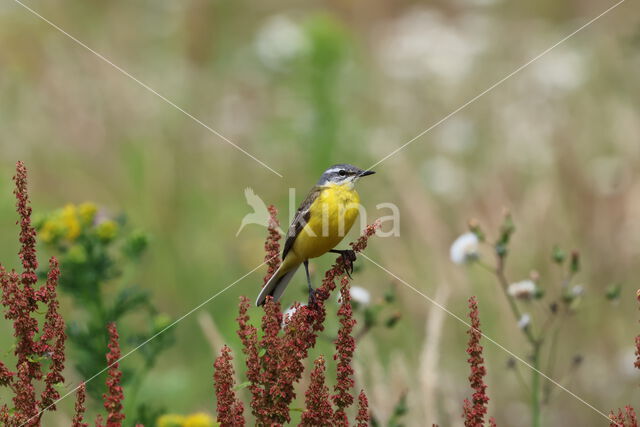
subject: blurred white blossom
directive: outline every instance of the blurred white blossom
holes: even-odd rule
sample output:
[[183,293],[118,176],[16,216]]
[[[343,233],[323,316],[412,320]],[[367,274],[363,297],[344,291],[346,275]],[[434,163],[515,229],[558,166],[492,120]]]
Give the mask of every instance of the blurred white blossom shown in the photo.
[[518,326],[520,329],[524,329],[528,327],[530,325],[531,319],[530,315],[528,313],[524,313],[518,321]]
[[421,174],[424,178],[424,183],[435,193],[441,196],[452,198],[461,194],[465,187],[465,171],[455,163],[447,158],[442,156],[437,156],[424,162],[421,168]]
[[256,35],[255,46],[257,54],[260,59],[267,67],[275,69],[281,69],[289,61],[305,50],[307,43],[305,36],[300,27],[288,18],[281,15],[277,15],[269,18]]
[[477,140],[477,132],[476,127],[473,121],[459,114],[452,117],[440,125],[437,131],[438,135],[435,144],[443,150],[453,154],[462,153],[474,147]]
[[457,264],[463,264],[471,262],[477,259],[479,254],[478,252],[479,248],[479,239],[474,233],[468,232],[457,238],[453,243],[450,249],[450,257],[453,262]]
[[539,60],[533,63],[530,71],[534,79],[541,88],[551,91],[558,91],[562,92],[576,89],[582,85],[586,79],[585,70],[588,69],[584,55],[575,50],[571,50],[560,48],[552,51]]
[[400,79],[425,78],[425,74],[431,74],[448,83],[461,82],[472,69],[476,56],[485,48],[486,40],[482,36],[487,33],[478,28],[479,19],[467,19],[453,20],[445,17],[439,11],[424,9],[414,9],[404,14],[393,23],[389,31],[380,44],[379,56],[384,70],[392,77]]
[[585,290],[583,285],[576,285],[572,287],[571,292],[572,296],[577,297],[581,296],[583,295]]
[[532,298],[535,294],[537,290],[537,285],[531,280],[525,280],[510,284],[507,290],[508,294],[513,297],[523,299],[527,299]]
[[[350,294],[352,301],[364,306],[369,305],[371,301],[371,296],[370,292],[366,289],[362,287],[356,286],[352,286],[350,289]],[[341,300],[340,293],[338,293],[337,298],[338,304],[341,304]]]

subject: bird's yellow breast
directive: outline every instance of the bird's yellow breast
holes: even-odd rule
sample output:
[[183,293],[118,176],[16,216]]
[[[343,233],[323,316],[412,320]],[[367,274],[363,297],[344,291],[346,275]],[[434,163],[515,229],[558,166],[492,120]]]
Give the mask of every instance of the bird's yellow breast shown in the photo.
[[292,248],[296,255],[302,260],[317,257],[334,248],[344,237],[348,233],[359,214],[359,197],[352,185],[331,185],[323,188],[316,199],[310,207],[310,216],[308,221],[297,237]]

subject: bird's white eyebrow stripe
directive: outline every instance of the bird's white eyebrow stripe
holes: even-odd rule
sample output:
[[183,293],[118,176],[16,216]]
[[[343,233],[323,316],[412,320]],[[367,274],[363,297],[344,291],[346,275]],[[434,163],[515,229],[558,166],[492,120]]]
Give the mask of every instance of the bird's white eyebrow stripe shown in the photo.
[[342,169],[343,168],[333,168],[329,169],[324,172],[325,174],[332,173],[336,172]]

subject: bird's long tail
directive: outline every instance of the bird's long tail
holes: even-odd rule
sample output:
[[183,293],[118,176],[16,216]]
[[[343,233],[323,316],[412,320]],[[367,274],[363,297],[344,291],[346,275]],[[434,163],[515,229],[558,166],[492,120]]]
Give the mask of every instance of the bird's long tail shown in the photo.
[[288,284],[301,264],[299,264],[292,266],[285,261],[281,265],[272,276],[262,289],[256,301],[256,305],[260,306],[264,304],[267,296],[273,296],[274,301],[278,301],[280,297],[284,292]]

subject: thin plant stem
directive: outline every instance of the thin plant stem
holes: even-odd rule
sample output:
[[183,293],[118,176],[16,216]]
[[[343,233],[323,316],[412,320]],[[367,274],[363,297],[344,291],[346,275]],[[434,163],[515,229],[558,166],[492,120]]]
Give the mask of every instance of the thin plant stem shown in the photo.
[[[505,256],[498,256],[497,258],[498,260],[496,270],[495,268],[494,273],[500,283],[506,298],[515,317],[518,322],[522,316],[521,312],[516,303],[514,299],[508,293],[509,283],[507,279],[504,271],[505,263]],[[527,339],[532,346],[536,345],[538,341],[535,337],[530,327],[526,327],[522,329]]]
[[532,364],[534,368],[532,371],[531,390],[532,421],[532,427],[540,427],[541,423],[540,378],[539,370],[540,364],[540,358],[541,342],[534,343],[532,358]]
[[[540,427],[541,418],[540,403],[541,394],[540,389],[541,384],[539,371],[540,365],[540,357],[542,341],[541,339],[536,338],[530,326],[527,326],[521,329],[532,348],[532,365],[534,369],[532,370],[531,387],[530,391],[531,395],[531,417],[532,427]],[[515,301],[508,293],[509,282],[505,273],[505,267],[506,255],[501,255],[497,254],[497,265],[494,272],[502,288],[511,310],[517,321],[521,320],[522,314]]]

